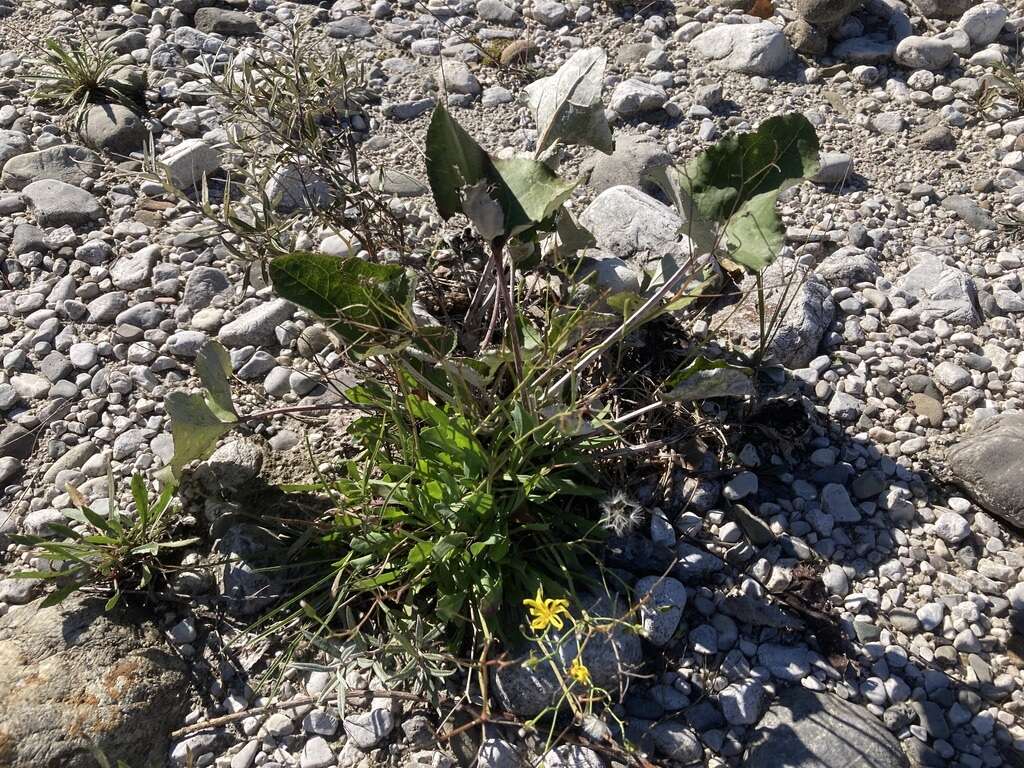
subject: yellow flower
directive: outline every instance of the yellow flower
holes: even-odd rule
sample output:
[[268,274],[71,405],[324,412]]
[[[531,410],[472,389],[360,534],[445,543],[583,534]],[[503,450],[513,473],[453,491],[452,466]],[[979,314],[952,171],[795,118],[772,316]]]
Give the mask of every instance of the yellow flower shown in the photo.
[[564,629],[564,622],[562,615],[569,617],[568,606],[568,601],[564,599],[552,599],[543,597],[543,588],[539,586],[535,598],[528,598],[523,600],[523,604],[529,609],[530,627],[534,630],[542,633],[552,626],[559,630]]
[[576,682],[586,686],[591,686],[591,678],[589,670],[581,661],[578,656],[573,662],[568,671],[569,676]]

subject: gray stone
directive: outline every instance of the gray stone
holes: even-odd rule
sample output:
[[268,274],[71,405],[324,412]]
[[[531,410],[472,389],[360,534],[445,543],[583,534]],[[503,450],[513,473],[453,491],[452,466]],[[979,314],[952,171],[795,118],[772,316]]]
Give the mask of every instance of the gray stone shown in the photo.
[[747,750],[743,764],[745,768],[832,768],[839,766],[870,768],[909,768],[909,763],[898,742],[885,726],[864,708],[828,693],[814,692],[797,685],[782,692],[758,724]]
[[261,32],[259,26],[255,19],[243,12],[214,7],[201,7],[195,13],[195,28],[202,32],[220,34],[226,36],[244,36],[257,35]]
[[997,2],[985,2],[966,11],[960,19],[959,27],[966,32],[973,45],[978,47],[987,45],[995,41],[999,35],[1009,15],[1007,9]]
[[478,768],[520,768],[522,763],[513,745],[507,741],[497,738],[488,738],[483,741],[478,752],[477,763]]
[[854,247],[844,247],[822,260],[815,268],[815,273],[820,277],[831,287],[843,286],[852,287],[859,283],[869,282],[873,283],[882,273],[880,267],[876,261]]
[[206,266],[198,266],[191,270],[186,281],[182,297],[182,303],[190,309],[196,311],[211,305],[217,297],[230,294],[232,286],[226,275],[220,269]]
[[853,159],[849,154],[841,152],[824,152],[820,154],[819,169],[811,181],[827,186],[836,186],[844,184],[849,180],[853,173]]
[[453,60],[443,60],[437,72],[436,79],[439,89],[448,93],[475,96],[480,94],[482,90],[481,86],[477,78],[464,62]]
[[915,10],[925,17],[935,19],[957,19],[970,8],[977,4],[978,0],[915,0],[914,6]]
[[136,764],[164,764],[171,729],[179,727],[188,709],[188,675],[180,658],[166,650],[160,633],[145,617],[120,610],[106,613],[103,599],[72,597],[55,607],[41,608],[37,602],[0,618],[0,763],[11,768],[37,768],[48,765],[70,768],[91,768],[95,765],[90,748],[95,745],[109,760]]
[[822,28],[827,31],[835,28],[851,13],[861,6],[862,0],[795,0],[795,10],[800,17],[812,25]]
[[751,24],[721,24],[701,33],[691,41],[690,45],[698,53],[722,69],[750,74],[771,75],[788,66],[793,59],[793,52],[782,30],[768,21]]
[[271,534],[256,525],[238,524],[231,527],[214,545],[214,552],[223,563],[216,571],[217,583],[221,593],[222,602],[231,614],[241,617],[252,616],[275,602],[284,592],[284,572],[277,567],[280,563],[277,542]]
[[394,716],[389,709],[377,708],[364,713],[351,714],[343,719],[343,726],[346,734],[359,749],[367,751],[373,748],[389,736],[394,727]]
[[961,195],[950,195],[942,200],[941,206],[956,213],[969,225],[976,230],[990,230],[994,231],[999,227],[988,212],[983,209],[972,199]]
[[195,476],[201,482],[213,493],[220,491],[239,492],[252,484],[259,475],[265,456],[263,448],[254,439],[240,438],[228,442],[216,449],[213,453],[196,471]]
[[512,8],[500,0],[479,0],[476,5],[476,12],[478,17],[484,21],[505,26],[513,26],[519,23],[521,19],[518,13]]
[[657,194],[658,187],[646,177],[655,169],[672,165],[672,158],[662,146],[646,138],[626,134],[616,137],[614,151],[610,156],[597,151],[589,164],[589,186],[599,193],[612,187],[621,185],[637,187],[649,195]]
[[[780,307],[782,312],[775,335],[766,344],[766,357],[790,368],[806,367],[817,354],[821,340],[833,321],[835,310],[828,286],[812,272],[787,258],[778,258],[765,272],[764,282],[767,313],[770,318]],[[721,308],[716,310],[713,322],[723,322],[722,330],[736,337],[746,349],[755,350],[759,343],[761,324],[759,318],[754,278],[746,275],[738,290],[740,304],[730,304],[723,301]],[[731,295],[729,299],[736,300],[737,295]]]
[[65,225],[76,226],[94,223],[104,216],[104,210],[97,198],[87,191],[58,180],[45,179],[31,182],[23,189],[23,193],[35,210],[37,220],[41,226],[54,227]]
[[49,250],[44,231],[33,225],[25,223],[19,223],[15,228],[10,250],[13,255],[20,255],[29,252],[45,252]]
[[151,274],[159,256],[160,251],[158,246],[149,246],[138,251],[130,256],[119,258],[112,266],[110,270],[111,279],[116,287],[125,290],[135,290],[149,284]]
[[1,171],[5,163],[13,157],[27,152],[31,147],[31,143],[26,135],[20,131],[12,130],[0,130],[0,169]]
[[104,104],[90,107],[85,114],[81,130],[82,139],[91,148],[117,155],[127,155],[142,150],[150,133],[140,118],[129,108],[119,104]]
[[890,40],[878,40],[872,37],[857,37],[839,42],[832,50],[832,55],[843,61],[853,64],[874,65],[888,62],[892,57],[895,50],[895,43]]
[[651,730],[651,735],[657,752],[674,763],[685,765],[695,763],[702,760],[704,756],[704,751],[692,728],[678,721],[672,720],[656,724]]
[[316,210],[328,207],[334,199],[334,195],[329,184],[319,175],[313,171],[296,163],[291,163],[277,168],[271,175],[266,184],[265,191],[275,210],[288,213],[303,210]]
[[157,160],[166,171],[172,184],[186,193],[202,183],[204,176],[211,174],[220,167],[220,153],[200,138],[185,139],[179,144],[167,150]]
[[218,333],[218,340],[227,346],[270,345],[276,342],[276,328],[290,318],[294,310],[293,304],[283,299],[277,299],[266,303],[261,303],[241,316],[223,326]]
[[569,13],[568,8],[563,4],[554,0],[535,0],[531,13],[532,18],[549,28],[555,28],[562,25],[567,20]]
[[[517,714],[532,717],[548,708],[564,702],[563,689],[550,665],[557,664],[563,679],[574,660],[579,657],[590,672],[594,685],[606,689],[617,697],[627,675],[638,667],[642,660],[641,641],[635,634],[624,629],[621,623],[608,623],[609,631],[593,634],[585,644],[581,653],[577,637],[570,627],[561,632],[549,631],[546,639],[553,652],[552,661],[539,663],[531,667],[518,663],[495,669],[492,676],[493,692],[501,706]],[[614,621],[624,619],[626,602],[606,597],[581,597],[581,605],[599,622],[603,617]]]
[[986,510],[1016,526],[1024,527],[1024,474],[1021,470],[1021,458],[1024,454],[1024,413],[1015,412],[997,415],[975,427],[956,444],[949,449],[946,456],[950,479],[962,488],[977,503]]
[[665,90],[659,86],[650,84],[635,78],[630,78],[619,83],[612,92],[609,103],[612,110],[623,116],[630,117],[658,110],[664,105],[668,98]]
[[976,326],[982,321],[977,306],[977,296],[973,278],[956,268],[945,265],[938,256],[926,255],[918,258],[918,263],[899,282],[899,288],[919,300],[915,307],[924,323],[929,324],[940,318],[954,325]]
[[6,162],[0,175],[0,184],[11,189],[22,190],[33,182],[44,180],[53,180],[76,186],[80,185],[87,177],[98,177],[102,167],[99,157],[94,152],[82,147],[71,145],[58,145],[41,150],[20,154]]
[[679,581],[671,577],[648,576],[638,580],[634,587],[635,600],[640,604],[640,616],[644,635],[651,644],[660,647],[666,645],[672,638],[679,624],[687,599],[687,588]]
[[921,36],[909,36],[900,41],[897,45],[894,55],[894,59],[897,63],[912,69],[922,69],[936,71],[943,69],[951,63],[954,56],[953,46],[946,40]]
[[373,28],[368,20],[360,16],[349,16],[340,20],[331,22],[326,25],[324,29],[326,36],[334,38],[366,38],[373,35]]

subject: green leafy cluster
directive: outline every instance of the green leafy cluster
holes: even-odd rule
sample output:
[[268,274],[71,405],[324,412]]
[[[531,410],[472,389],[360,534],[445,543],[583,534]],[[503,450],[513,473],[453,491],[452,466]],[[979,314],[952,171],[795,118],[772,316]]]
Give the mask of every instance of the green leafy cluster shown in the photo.
[[[67,524],[52,522],[47,524],[53,536],[15,535],[10,538],[17,543],[31,547],[35,555],[50,562],[53,570],[25,571],[14,574],[18,578],[42,579],[57,583],[57,588],[42,601],[44,607],[57,604],[75,592],[86,587],[105,589],[112,593],[106,604],[107,611],[116,607],[124,591],[151,589],[155,577],[165,571],[165,559],[171,552],[195,544],[199,539],[192,537],[172,538],[181,520],[174,499],[175,486],[167,485],[155,501],[150,501],[142,475],[133,475],[131,489],[135,507],[135,515],[122,515],[114,506],[104,515],[92,510],[78,491],[69,485],[68,490],[75,508],[66,511]],[[108,473],[110,502],[115,499],[112,475]]]

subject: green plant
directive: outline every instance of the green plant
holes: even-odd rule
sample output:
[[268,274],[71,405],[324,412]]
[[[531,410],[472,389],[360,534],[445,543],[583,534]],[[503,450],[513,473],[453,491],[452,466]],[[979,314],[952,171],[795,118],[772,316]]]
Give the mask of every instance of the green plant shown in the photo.
[[[285,490],[330,494],[331,512],[284,527],[305,577],[294,593],[264,617],[259,633],[288,639],[293,652],[306,643],[426,690],[454,670],[475,670],[486,692],[486,659],[493,640],[521,638],[524,601],[541,589],[560,596],[601,581],[600,544],[606,533],[599,506],[604,462],[634,452],[628,433],[666,403],[687,399],[677,384],[711,375],[729,378],[703,390],[704,397],[749,395],[746,369],[685,351],[678,376],[646,380],[625,398],[622,383],[634,375],[618,372],[625,340],[657,318],[677,317],[701,299],[712,278],[697,259],[671,265],[639,296],[613,297],[619,316],[573,301],[570,293],[529,297],[516,277],[529,269],[552,271],[572,280],[581,252],[593,242],[565,206],[577,183],[554,170],[561,148],[574,142],[609,151],[613,143],[600,99],[605,56],[598,48],[574,54],[559,71],[527,88],[539,133],[533,157],[497,157],[486,151],[440,104],[434,111],[426,138],[427,174],[438,211],[445,220],[463,214],[483,243],[486,260],[465,316],[438,320],[414,312],[419,276],[401,265],[301,251],[270,250],[266,271],[276,293],[322,319],[344,344],[346,357],[359,373],[360,384],[346,391],[347,406],[362,413],[347,430],[360,452],[315,482]],[[792,117],[767,122],[754,134],[728,139],[683,170],[666,173],[666,183],[709,256],[757,271],[777,256],[781,230],[774,209],[779,189],[810,172],[817,141],[807,121]],[[198,356],[203,394],[172,393],[166,402],[176,446],[169,479],[173,482],[189,462],[206,457],[223,433],[254,419],[303,410],[303,406],[240,415],[231,400],[226,352],[212,342]]]
[[[115,608],[124,592],[151,589],[155,579],[165,571],[167,552],[194,545],[199,540],[193,537],[175,538],[181,522],[174,502],[174,486],[167,485],[155,501],[150,501],[142,475],[132,477],[131,490],[135,507],[134,515],[124,515],[113,505],[105,515],[92,510],[74,486],[67,486],[74,508],[65,512],[68,524],[48,523],[56,538],[28,535],[11,536],[13,542],[31,547],[34,555],[50,562],[52,570],[22,571],[14,575],[19,578],[45,579],[56,583],[58,587],[43,600],[43,606],[56,604],[82,588],[97,588],[112,593],[106,603],[107,610]],[[113,478],[108,467],[109,497],[112,504],[115,498]]]
[[225,247],[238,259],[263,266],[271,258],[294,252],[298,234],[319,228],[342,236],[377,261],[383,250],[406,251],[404,232],[378,191],[360,182],[358,152],[367,120],[362,107],[376,99],[365,84],[362,71],[343,50],[299,26],[287,26],[281,43],[256,45],[225,62],[223,71],[209,69],[201,80],[211,99],[222,111],[224,124],[230,127],[222,161],[227,173],[221,194],[205,179],[197,201],[175,186],[154,157],[149,162],[152,177],[161,181],[168,193],[195,206],[222,234]]
[[118,103],[134,107],[134,90],[130,84],[118,78],[118,72],[125,64],[120,55],[91,41],[84,33],[78,40],[67,42],[49,39],[44,42],[41,50],[42,60],[39,71],[28,77],[37,82],[33,97],[41,103],[54,105],[71,114],[75,125],[79,127],[90,104]]

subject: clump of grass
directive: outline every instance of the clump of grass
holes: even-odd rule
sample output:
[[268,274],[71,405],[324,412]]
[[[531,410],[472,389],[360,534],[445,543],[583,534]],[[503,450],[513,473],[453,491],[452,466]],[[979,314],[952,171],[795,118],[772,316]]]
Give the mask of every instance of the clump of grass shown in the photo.
[[102,47],[84,37],[67,43],[50,38],[43,43],[41,69],[30,77],[37,82],[33,97],[40,103],[55,106],[67,112],[76,126],[80,125],[90,104],[120,103],[130,107],[135,106],[131,86],[115,77],[123,65],[120,55],[113,51]]
[[[168,552],[193,545],[199,540],[193,537],[176,538],[181,521],[178,505],[174,501],[174,487],[167,486],[155,501],[150,501],[142,475],[132,477],[131,489],[135,508],[134,515],[124,515],[113,505],[105,515],[93,511],[79,492],[70,485],[68,491],[75,508],[66,512],[68,524],[48,523],[53,536],[13,535],[12,541],[32,548],[33,555],[49,562],[53,569],[17,572],[16,577],[42,579],[54,582],[59,586],[44,599],[42,606],[55,605],[82,588],[97,589],[109,594],[105,609],[110,610],[118,604],[124,592],[153,590],[154,580],[166,571]],[[113,479],[108,469],[109,498],[112,505],[116,498]]]

